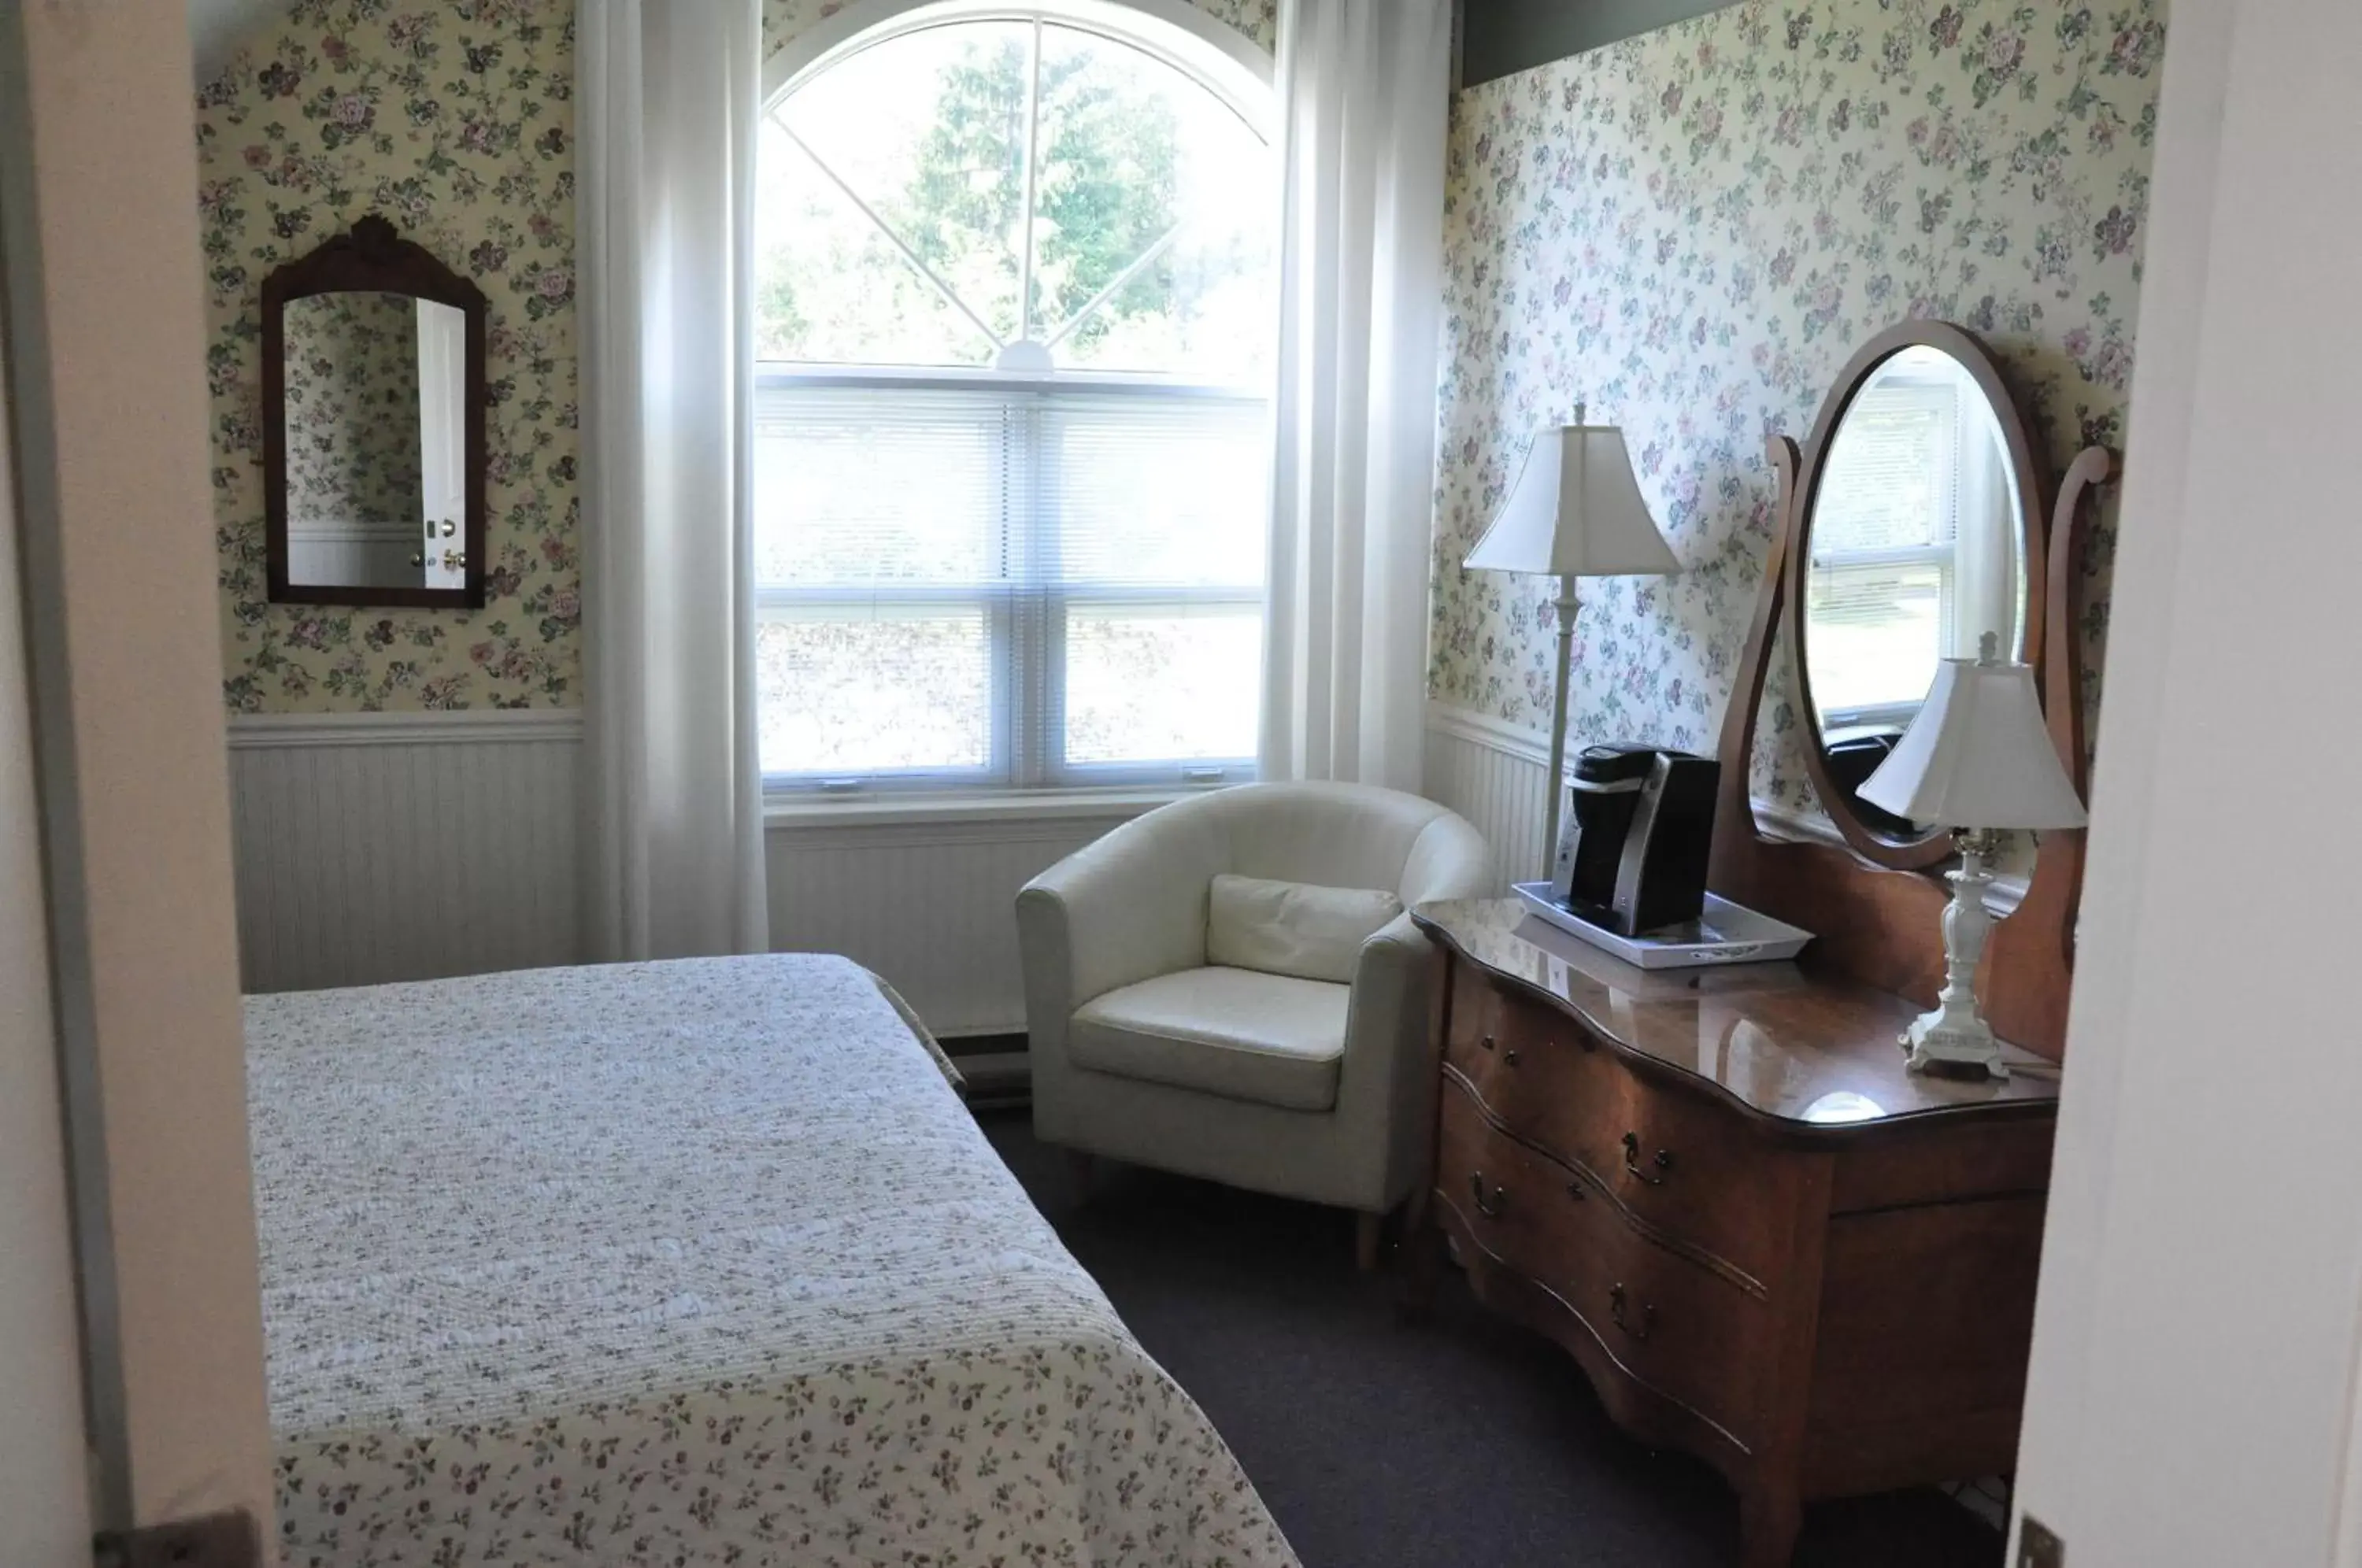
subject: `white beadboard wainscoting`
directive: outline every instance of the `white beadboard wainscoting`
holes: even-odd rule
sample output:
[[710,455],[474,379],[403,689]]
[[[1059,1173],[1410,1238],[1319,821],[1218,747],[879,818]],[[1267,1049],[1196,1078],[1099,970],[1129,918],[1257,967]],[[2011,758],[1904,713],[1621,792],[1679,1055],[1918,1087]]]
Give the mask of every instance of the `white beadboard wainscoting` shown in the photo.
[[1462,709],[1430,703],[1427,717],[1424,762],[1425,794],[1467,819],[1488,841],[1502,893],[1511,882],[1534,879],[1543,874],[1540,843],[1544,833],[1545,779],[1548,769],[1548,736]]
[[[581,723],[576,710],[473,711],[454,712],[233,716],[228,728],[244,987],[260,991],[363,984],[579,961],[577,845]],[[979,812],[850,804],[775,814],[767,834],[773,947],[844,953],[884,975],[942,1035],[1019,1032],[1024,1025],[1012,900],[1027,879],[1155,802],[1102,797],[1060,802],[1009,801]],[[1539,863],[1546,739],[1496,720],[1439,705],[1429,709],[1426,746],[1428,793],[1472,821],[1493,845],[1503,884]]]
[[575,962],[579,958],[577,856],[580,719],[576,710],[529,710],[337,715],[233,715],[228,734],[242,982],[248,992],[366,984]]
[[[228,725],[242,982],[249,992],[347,986],[580,962],[578,809],[582,726],[578,710],[528,710],[387,714],[233,716]],[[767,834],[773,948],[844,953],[886,977],[940,1035],[1017,1032],[1024,1022],[1013,910],[1016,892],[1035,874],[1155,802],[1101,796],[1052,802],[1010,801],[963,812],[857,805],[775,815]]]
[[841,952],[879,974],[899,990],[935,1033],[948,1037],[1022,1032],[1024,1009],[1014,909],[1017,893],[1030,878],[1156,802],[1138,800],[1106,799],[1054,803],[1010,802],[984,813],[856,807],[774,816],[767,834],[771,940],[775,949]]
[[[229,735],[243,980],[249,991],[343,986],[580,961],[577,841],[581,732],[577,710],[534,710],[319,716],[233,716]],[[1024,1025],[1012,900],[1028,878],[1154,803],[1150,800],[1101,797],[1057,801],[1010,800],[979,811],[849,804],[775,814],[767,834],[773,947],[844,953],[885,976],[941,1035],[1016,1032]],[[1540,874],[1546,736],[1440,703],[1429,709],[1425,753],[1427,793],[1468,818],[1492,844],[1502,883]],[[1763,814],[1775,832],[1810,833],[1810,824]]]

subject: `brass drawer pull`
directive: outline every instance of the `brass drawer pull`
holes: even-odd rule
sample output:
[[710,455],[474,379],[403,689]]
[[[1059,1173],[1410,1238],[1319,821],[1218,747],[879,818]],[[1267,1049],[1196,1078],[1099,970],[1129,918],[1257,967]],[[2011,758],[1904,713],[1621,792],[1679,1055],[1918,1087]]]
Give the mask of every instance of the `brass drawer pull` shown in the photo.
[[1636,1340],[1647,1341],[1653,1331],[1655,1310],[1653,1305],[1643,1305],[1640,1309],[1637,1328],[1628,1312],[1628,1295],[1625,1286],[1618,1282],[1610,1288],[1610,1316],[1616,1326]]
[[[1652,1186],[1665,1185],[1665,1176],[1643,1169],[1639,1162],[1640,1142],[1637,1132],[1627,1132],[1622,1138],[1624,1167],[1628,1175]],[[1656,1173],[1669,1172],[1674,1161],[1670,1151],[1660,1149],[1650,1162]]]
[[[1481,1048],[1489,1053],[1497,1051],[1496,1035],[1486,1033],[1482,1036],[1480,1041]],[[1507,1066],[1516,1066],[1519,1061],[1518,1050],[1513,1046],[1502,1054]]]
[[1475,1204],[1480,1213],[1488,1218],[1497,1219],[1503,1214],[1506,1204],[1506,1189],[1497,1185],[1493,1187],[1493,1201],[1488,1206],[1485,1197],[1485,1183],[1481,1172],[1473,1172],[1471,1178],[1471,1186]]

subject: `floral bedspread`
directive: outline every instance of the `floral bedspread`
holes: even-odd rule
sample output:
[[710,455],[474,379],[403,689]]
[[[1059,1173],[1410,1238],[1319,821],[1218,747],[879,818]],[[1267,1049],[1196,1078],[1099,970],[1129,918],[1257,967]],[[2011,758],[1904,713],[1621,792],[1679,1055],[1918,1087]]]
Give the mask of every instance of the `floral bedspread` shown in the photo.
[[1138,1344],[993,1154],[935,1065],[865,970],[839,957],[781,955],[562,969],[248,999],[248,1031],[281,1561],[287,1564],[864,1565],[1279,1565],[1296,1559],[1204,1415]]

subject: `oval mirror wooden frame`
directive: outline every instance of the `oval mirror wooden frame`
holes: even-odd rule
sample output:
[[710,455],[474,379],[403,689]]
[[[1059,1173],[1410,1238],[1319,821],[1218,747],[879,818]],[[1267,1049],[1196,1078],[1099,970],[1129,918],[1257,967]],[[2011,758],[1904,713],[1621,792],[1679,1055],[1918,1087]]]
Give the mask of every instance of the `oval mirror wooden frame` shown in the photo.
[[[486,296],[471,281],[451,270],[424,247],[401,237],[390,221],[374,214],[356,221],[348,234],[334,237],[306,255],[275,269],[262,282],[260,335],[268,599],[274,603],[463,609],[480,609],[486,600]],[[452,588],[353,586],[290,582],[284,345],[284,310],[291,302],[321,294],[372,292],[402,294],[450,306],[465,316],[463,587]]]
[[2025,572],[2024,645],[2016,657],[2033,668],[2040,690],[2047,608],[2047,507],[2052,493],[2045,462],[2031,441],[2020,406],[1982,342],[1966,330],[1945,323],[1914,320],[1892,327],[1865,343],[1841,371],[1821,409],[1801,456],[1801,468],[1788,498],[1786,569],[1788,602],[1796,609],[1785,636],[1796,696],[1804,712],[1806,769],[1824,810],[1851,849],[1882,866],[1915,870],[1940,863],[1955,854],[1948,825],[1937,824],[1912,837],[1894,836],[1870,823],[1840,788],[1828,767],[1818,708],[1812,694],[1806,609],[1813,515],[1836,436],[1849,410],[1886,361],[1915,347],[1942,352],[1962,367],[1987,398],[2006,447],[2017,498],[2020,556]]
[[[1791,437],[1772,436],[1766,452],[1779,491],[1774,528],[1717,746],[1720,768],[1708,884],[1718,895],[1812,931],[1805,963],[1930,1007],[1946,977],[1941,919],[1949,897],[1942,881],[1924,868],[1873,860],[1845,843],[1767,830],[1753,810],[1750,768],[1775,643],[1797,574],[1804,453]],[[2039,834],[2032,878],[2015,910],[1993,926],[1975,983],[1987,1019],[2003,1039],[2055,1061],[2063,1056],[2086,834],[2073,829]],[[2046,723],[2056,755],[2080,793],[2087,792],[2077,592],[2095,493],[2118,469],[2114,452],[2093,446],[2081,451],[2062,475],[2056,493],[2022,489],[2022,497],[2047,504],[2039,549],[2028,556],[2029,596],[2036,580],[2050,586],[2036,618],[2029,602],[2029,648],[2037,657]],[[1840,386],[1859,386],[1861,365],[1893,351],[1883,336],[1854,358]]]

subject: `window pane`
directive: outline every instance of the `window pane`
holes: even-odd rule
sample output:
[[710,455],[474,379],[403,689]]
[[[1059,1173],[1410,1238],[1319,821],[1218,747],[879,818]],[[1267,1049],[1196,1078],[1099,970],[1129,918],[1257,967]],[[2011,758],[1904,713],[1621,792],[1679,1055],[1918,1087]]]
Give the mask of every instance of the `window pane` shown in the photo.
[[767,120],[760,132],[756,245],[756,358],[767,360],[977,366],[989,363],[996,348],[989,337],[919,273],[880,229],[777,123]]
[[[1168,373],[1231,384],[1256,380],[1268,368],[1275,167],[1269,148],[1219,94],[1181,70],[1131,44],[1071,26],[1042,26],[1029,223],[1027,149],[1036,29],[1024,21],[978,20],[921,28],[866,47],[799,87],[766,121],[757,178],[759,357],[844,364],[983,365],[1021,337],[1047,347],[1056,366]],[[1030,247],[1032,289],[1020,311]]]
[[1256,606],[1075,606],[1068,608],[1065,637],[1065,759],[1070,766],[1253,756],[1256,751],[1262,615]]
[[[962,767],[1034,784],[1059,767],[1244,758],[1253,751],[1267,491],[1264,403],[1180,390],[1091,391],[847,386],[776,375],[757,388],[756,552],[758,594],[776,624],[766,631],[764,740],[768,771],[811,775]],[[1025,692],[1054,687],[1053,700],[1019,708],[1005,738],[995,718],[995,677]],[[873,735],[863,660],[878,660],[874,680],[887,734]],[[915,645],[958,624],[957,649]]]
[[[1206,381],[1247,381],[1263,372],[1272,335],[1266,290],[1271,248],[1271,156],[1260,138],[1216,95],[1175,69],[1129,45],[1074,28],[1044,28],[1035,258],[1036,337],[1065,334],[1054,349],[1060,365],[1183,373]],[[1102,302],[1082,313],[1178,226],[1178,238]]]
[[891,612],[865,609],[767,619],[757,627],[758,741],[765,772],[861,775],[911,769],[986,769],[991,763],[992,662],[988,616],[980,610]]
[[755,524],[756,580],[764,587],[813,586],[891,588],[923,583],[986,584],[1003,575],[1002,525],[1006,407],[998,396],[922,391],[808,388],[758,392]]
[[[1025,109],[1030,72],[1031,27],[1018,22],[977,22],[930,28],[895,37],[859,51],[800,88],[775,112],[995,333],[1007,341],[1019,336],[1017,293],[1023,233]],[[841,344],[830,357],[869,362],[898,362]],[[801,270],[807,251],[800,241],[791,246],[792,265]]]
[[1932,686],[1942,646],[1944,568],[1938,563],[1816,567],[1808,576],[1811,677],[1815,701],[1825,714],[1838,716],[1889,705],[1916,707]]
[[1264,580],[1268,499],[1266,405],[1259,402],[1134,394],[1065,396],[1044,401],[1039,414],[1045,489],[1055,497],[1058,573],[1067,583],[1260,587]]

